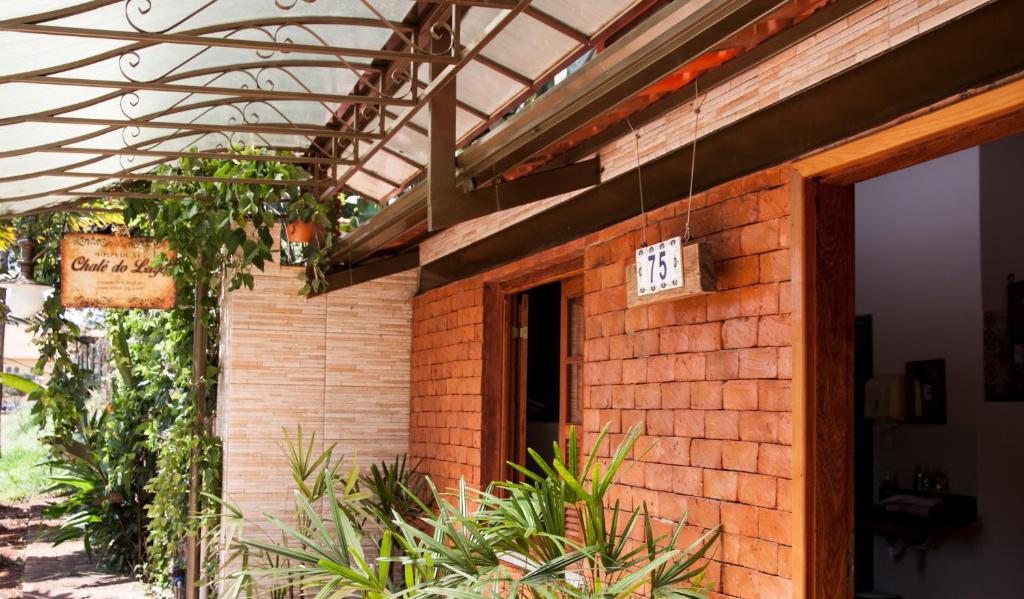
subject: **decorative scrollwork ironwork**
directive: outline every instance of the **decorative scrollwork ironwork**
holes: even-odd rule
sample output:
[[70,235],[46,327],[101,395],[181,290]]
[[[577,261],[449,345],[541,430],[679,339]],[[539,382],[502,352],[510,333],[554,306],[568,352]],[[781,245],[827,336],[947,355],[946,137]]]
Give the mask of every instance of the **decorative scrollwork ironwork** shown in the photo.
[[[128,49],[118,57],[118,67],[122,77],[129,81],[139,83],[154,83],[163,81],[177,74],[184,75],[183,68],[196,60],[212,48],[208,46],[195,51],[158,75],[144,78],[135,73],[142,65],[143,55],[136,49]],[[269,42],[280,44],[295,44],[295,39],[293,35],[296,31],[308,35],[319,44],[329,48],[329,43],[324,37],[308,26],[299,24],[284,24],[272,27],[252,26],[231,30],[223,37],[230,38],[244,32],[256,32],[266,37]],[[374,96],[390,99],[405,99],[411,96],[415,98],[415,86],[400,94],[386,94],[382,87],[366,76],[366,68],[352,63],[343,55],[335,55],[334,58],[342,68],[353,74]],[[285,67],[281,66],[269,66],[261,69],[261,73],[271,70],[279,70],[307,92],[314,93],[312,89]],[[258,89],[272,92],[275,88],[275,82],[268,77],[253,81]],[[262,60],[269,60],[282,51],[275,49],[255,49],[255,54]],[[403,82],[412,78],[403,70],[392,71],[391,77],[397,82]],[[245,72],[246,69],[234,69],[226,66],[223,73],[234,72]],[[332,109],[321,101],[321,103],[329,113]],[[206,83],[210,84],[221,76],[219,75]],[[410,71],[415,65],[410,64]]]
[[141,99],[137,92],[133,91],[129,91],[121,95],[119,99],[119,107],[122,114],[127,118],[131,118],[129,111],[129,107],[134,108],[140,104]]
[[[299,4],[299,0],[291,0],[290,2],[285,0],[275,0],[274,2],[275,6],[282,10],[289,10]],[[313,4],[318,0],[300,0],[306,4]]]
[[429,36],[434,41],[447,41],[447,45],[439,50],[423,47],[414,39],[397,27],[373,4],[372,0],[359,0],[378,20],[383,23],[406,45],[417,52],[433,56],[439,56],[453,54],[458,44],[457,29],[446,21],[439,21],[431,25],[429,29]]
[[[141,24],[137,23],[134,14],[136,12],[139,18],[144,18],[153,10],[153,4],[152,0],[125,0],[124,11],[126,20],[132,28],[141,33],[166,33],[182,25],[201,13],[218,1],[216,0],[209,0],[201,6],[170,25],[159,29],[150,29]],[[136,5],[134,12],[132,9],[132,4]]]

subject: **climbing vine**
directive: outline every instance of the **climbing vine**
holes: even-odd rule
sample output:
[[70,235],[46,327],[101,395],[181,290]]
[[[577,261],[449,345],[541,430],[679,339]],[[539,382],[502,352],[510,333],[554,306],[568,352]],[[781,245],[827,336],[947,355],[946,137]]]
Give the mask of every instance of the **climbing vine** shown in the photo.
[[[174,384],[187,399],[177,419],[162,433],[157,470],[148,487],[154,497],[149,507],[151,552],[150,567],[156,573],[168,573],[180,553],[178,544],[187,532],[199,536],[199,522],[187,519],[188,469],[193,451],[198,457],[204,495],[219,496],[221,455],[219,443],[211,433],[211,423],[216,407],[220,311],[219,301],[225,291],[254,287],[253,268],[261,269],[273,259],[274,229],[280,219],[289,217],[288,204],[301,203],[309,208],[310,214],[291,211],[292,218],[334,213],[333,202],[322,202],[300,188],[299,181],[309,176],[294,164],[272,161],[245,160],[245,156],[265,152],[247,148],[229,160],[184,160],[160,169],[160,174],[250,180],[254,179],[296,181],[294,185],[272,185],[249,183],[204,183],[184,182],[154,183],[151,192],[183,196],[183,199],[155,202],[136,200],[126,202],[125,220],[132,233],[167,242],[175,257],[168,267],[178,286],[177,307],[167,314],[169,328],[181,334],[168,341],[176,346],[169,354],[172,370],[180,375]],[[207,332],[205,351],[205,401],[200,402],[189,385],[192,377],[193,313],[199,315]],[[336,223],[320,216],[319,223],[333,240]],[[200,505],[200,513],[218,508],[204,498]],[[195,295],[196,288],[207,290],[200,298]],[[206,413],[197,413],[199,404],[206,405]]]
[[[39,369],[48,363],[52,372],[48,387],[35,394],[37,419],[51,427],[54,464],[65,473],[62,502],[53,512],[66,518],[63,534],[96,542],[107,561],[116,566],[140,568],[153,581],[166,584],[182,565],[182,541],[190,532],[199,535],[200,519],[189,519],[187,499],[192,459],[197,456],[203,493],[218,497],[220,488],[221,449],[212,429],[217,394],[220,300],[225,292],[254,286],[253,268],[261,269],[274,258],[274,230],[282,220],[311,220],[320,226],[319,240],[304,250],[313,279],[304,292],[318,291],[317,273],[338,233],[338,202],[333,198],[323,201],[300,187],[308,175],[294,163],[246,158],[265,151],[239,148],[225,159],[185,160],[158,168],[157,174],[206,178],[201,180],[134,183],[132,190],[177,196],[173,199],[102,202],[102,207],[121,211],[109,219],[80,219],[59,215],[16,221],[19,232],[41,242],[36,277],[56,287],[34,325],[41,353]],[[72,349],[81,331],[60,307],[59,240],[63,231],[94,231],[98,229],[166,241],[170,251],[163,259],[176,283],[176,306],[171,310],[109,310],[104,324],[111,347],[113,371],[106,400],[98,409],[88,398],[97,391],[75,360]],[[194,326],[198,318],[208,333],[199,360],[206,365],[201,398],[192,385]],[[295,183],[272,185],[245,182],[260,179]],[[200,513],[218,508],[201,498]],[[211,178],[235,180],[230,182],[206,182]]]

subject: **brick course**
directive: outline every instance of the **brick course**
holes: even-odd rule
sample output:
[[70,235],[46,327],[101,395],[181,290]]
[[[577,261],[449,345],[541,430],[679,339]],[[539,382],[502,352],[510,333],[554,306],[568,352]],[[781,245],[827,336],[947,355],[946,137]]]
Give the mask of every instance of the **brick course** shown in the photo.
[[413,340],[411,360],[412,373],[411,380],[410,453],[421,461],[421,466],[440,488],[453,487],[462,476],[471,484],[478,484],[480,479],[480,454],[483,316],[483,285],[479,282],[468,282],[447,287],[435,293],[418,296],[413,301]]

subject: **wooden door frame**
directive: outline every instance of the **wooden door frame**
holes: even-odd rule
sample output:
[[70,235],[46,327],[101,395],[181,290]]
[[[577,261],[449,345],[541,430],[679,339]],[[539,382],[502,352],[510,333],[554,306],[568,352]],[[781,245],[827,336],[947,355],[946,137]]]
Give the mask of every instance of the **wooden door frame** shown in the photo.
[[852,397],[854,392],[853,365],[854,283],[853,186],[837,186],[803,178],[795,171],[791,173],[793,235],[791,250],[794,262],[793,279],[793,387],[795,398],[793,416],[794,528],[794,595],[799,598],[836,599],[853,597],[853,462],[854,458]]
[[[568,376],[571,364],[579,365],[579,376],[582,376],[583,360],[582,347],[579,356],[569,356],[571,334],[569,316],[570,306],[572,298],[584,298],[584,282],[582,274],[576,274],[562,280],[560,299],[560,325],[559,370],[559,395],[560,399],[558,440],[561,447],[565,448],[569,434],[568,427],[582,425],[582,422],[572,423],[568,421],[569,413],[569,405],[568,398],[570,393]],[[582,397],[580,397],[580,406],[582,411]]]
[[854,474],[853,364],[854,274],[853,184],[1024,130],[1024,73],[1007,80],[965,93],[870,132],[794,161],[786,171],[791,195],[791,238],[793,353],[793,595],[795,599],[851,599],[854,594],[853,558]]
[[516,271],[514,276],[485,282],[483,302],[484,314],[484,330],[482,354],[481,451],[481,485],[486,486],[489,482],[507,479],[510,473],[506,461],[510,449],[506,434],[514,405],[513,390],[509,376],[512,362],[514,340],[511,334],[513,299],[516,294],[548,283],[581,275],[584,268],[581,245],[579,252],[538,269]]

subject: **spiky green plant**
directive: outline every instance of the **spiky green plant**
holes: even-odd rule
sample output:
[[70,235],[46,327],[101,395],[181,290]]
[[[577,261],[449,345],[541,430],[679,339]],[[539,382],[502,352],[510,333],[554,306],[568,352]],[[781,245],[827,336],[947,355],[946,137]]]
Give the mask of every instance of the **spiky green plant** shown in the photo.
[[[325,518],[302,493],[296,493],[296,505],[311,524],[305,532],[276,518],[267,518],[288,539],[284,544],[243,540],[245,546],[288,561],[287,566],[252,568],[238,575],[296,582],[319,598],[356,596],[371,599],[499,596],[562,599],[624,599],[642,590],[653,598],[706,598],[708,591],[703,581],[707,555],[722,534],[719,528],[707,532],[684,551],[677,546],[686,522],[680,521],[669,535],[656,535],[646,504],[629,511],[607,499],[639,437],[639,429],[632,429],[604,468],[595,457],[608,435],[602,430],[585,465],[578,469],[576,433],[572,430],[565,457],[548,462],[531,452],[541,471],[540,475],[516,465],[526,481],[501,483],[484,490],[470,490],[462,480],[454,495],[442,494],[426,479],[436,509],[418,522],[393,511],[378,542],[352,517],[345,498],[328,485],[326,501],[328,514]],[[577,509],[584,538],[572,539],[565,530],[566,509]],[[388,574],[390,563],[401,563],[405,577],[397,582]],[[629,541],[639,524],[643,543]],[[363,551],[368,544],[376,551]],[[556,456],[564,455],[556,445]],[[423,510],[427,505],[416,498]]]

